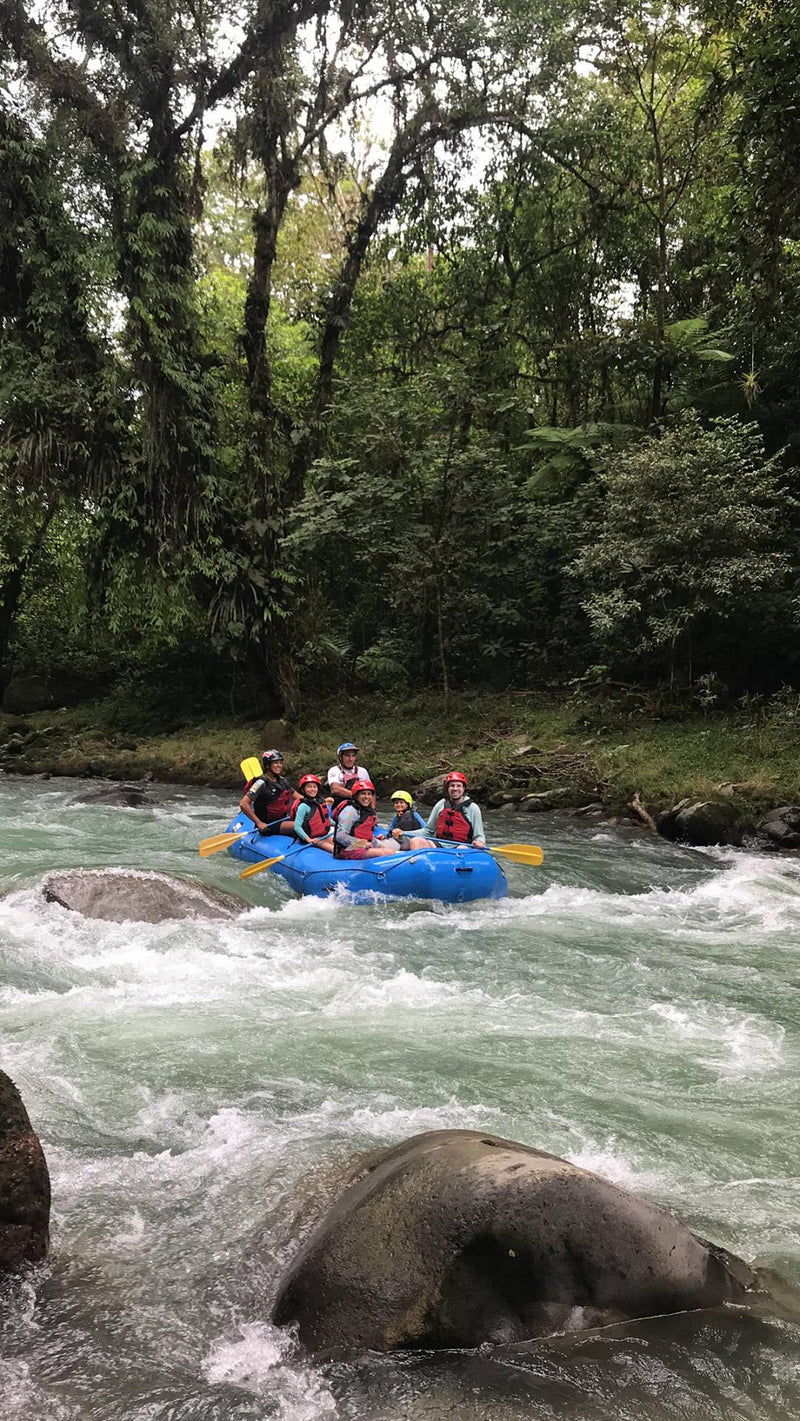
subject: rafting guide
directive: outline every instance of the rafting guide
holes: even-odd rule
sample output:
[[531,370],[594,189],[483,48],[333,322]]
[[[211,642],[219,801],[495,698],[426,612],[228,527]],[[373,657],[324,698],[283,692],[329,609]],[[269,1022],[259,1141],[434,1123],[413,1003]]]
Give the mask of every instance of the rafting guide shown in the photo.
[[370,779],[368,772],[364,767],[356,764],[358,748],[352,741],[345,741],[337,747],[337,763],[328,770],[327,780],[335,802],[346,802],[351,799],[355,782],[359,780],[366,781]]

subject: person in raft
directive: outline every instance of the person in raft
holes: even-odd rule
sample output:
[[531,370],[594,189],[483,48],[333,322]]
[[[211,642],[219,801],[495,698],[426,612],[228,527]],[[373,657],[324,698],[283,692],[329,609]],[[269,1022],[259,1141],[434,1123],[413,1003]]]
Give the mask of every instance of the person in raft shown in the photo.
[[394,811],[394,815],[387,829],[387,833],[397,839],[403,848],[403,840],[405,836],[425,828],[425,819],[415,810],[412,797],[406,790],[395,791],[391,796],[391,800]]
[[351,800],[341,807],[335,817],[334,840],[334,854],[340,858],[353,860],[390,855],[399,852],[399,844],[392,838],[385,838],[377,842],[373,841],[377,818],[374,801],[375,790],[372,782],[365,778],[357,780],[350,787]]
[[261,756],[262,775],[248,786],[240,802],[240,808],[262,834],[291,834],[294,805],[299,797],[283,774],[284,760],[282,753],[276,749],[264,750]]
[[335,805],[350,801],[354,782],[359,779],[369,781],[369,775],[365,768],[356,764],[357,746],[352,742],[344,742],[337,747],[337,757],[338,763],[330,768],[327,775],[327,780],[333,796]]
[[329,808],[325,799],[321,797],[322,789],[322,780],[315,774],[305,774],[299,779],[298,786],[301,797],[296,804],[292,824],[292,833],[299,839],[332,854],[334,850],[333,841],[333,827]]
[[[434,835],[436,839],[468,844],[478,848],[485,848],[485,833],[480,809],[467,795],[467,778],[461,771],[451,771],[444,779],[445,796],[436,803],[424,827],[425,833]],[[412,850],[434,846],[430,839],[413,837],[409,846]]]

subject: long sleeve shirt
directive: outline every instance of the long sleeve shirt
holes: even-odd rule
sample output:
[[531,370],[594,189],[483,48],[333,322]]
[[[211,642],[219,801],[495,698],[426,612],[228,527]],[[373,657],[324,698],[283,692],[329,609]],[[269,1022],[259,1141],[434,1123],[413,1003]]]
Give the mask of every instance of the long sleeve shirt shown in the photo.
[[[305,825],[315,806],[302,802],[297,809],[294,820],[294,833],[301,839],[306,842],[311,842],[311,836],[306,832]],[[333,826],[331,826],[327,833],[320,837],[329,838],[333,831]]]
[[359,821],[360,816],[358,806],[348,803],[340,812],[336,821],[336,848],[341,849],[348,849],[360,844],[365,844],[366,840],[357,838],[352,834],[351,830]]
[[[480,808],[471,800],[470,803],[463,806],[462,811],[471,824],[473,832],[473,842],[477,841],[479,845],[485,843],[485,833]],[[450,807],[450,802],[443,797],[434,806],[424,827],[424,832],[435,837],[437,820],[440,814],[446,807]]]

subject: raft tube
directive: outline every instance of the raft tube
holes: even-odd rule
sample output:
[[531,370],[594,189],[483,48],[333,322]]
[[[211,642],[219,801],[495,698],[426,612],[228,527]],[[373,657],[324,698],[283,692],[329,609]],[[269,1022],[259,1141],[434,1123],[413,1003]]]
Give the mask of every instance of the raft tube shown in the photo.
[[[342,889],[355,896],[434,900],[455,903],[507,897],[508,885],[501,867],[490,853],[461,844],[456,844],[360,861],[338,859],[314,846],[301,844],[296,838],[282,835],[262,835],[254,830],[228,848],[230,855],[249,864],[284,854],[285,858],[267,871],[281,877],[300,895],[323,897]],[[241,832],[251,827],[251,821],[241,814],[227,827],[229,833]]]

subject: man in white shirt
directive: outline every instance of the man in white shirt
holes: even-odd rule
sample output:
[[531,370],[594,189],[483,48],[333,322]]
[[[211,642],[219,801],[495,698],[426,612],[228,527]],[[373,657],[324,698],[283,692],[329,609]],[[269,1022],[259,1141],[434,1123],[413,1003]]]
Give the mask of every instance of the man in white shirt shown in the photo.
[[357,764],[357,746],[352,742],[344,742],[337,747],[338,763],[330,768],[327,775],[327,781],[337,805],[352,799],[351,785],[358,780],[369,780],[369,775],[365,768]]

